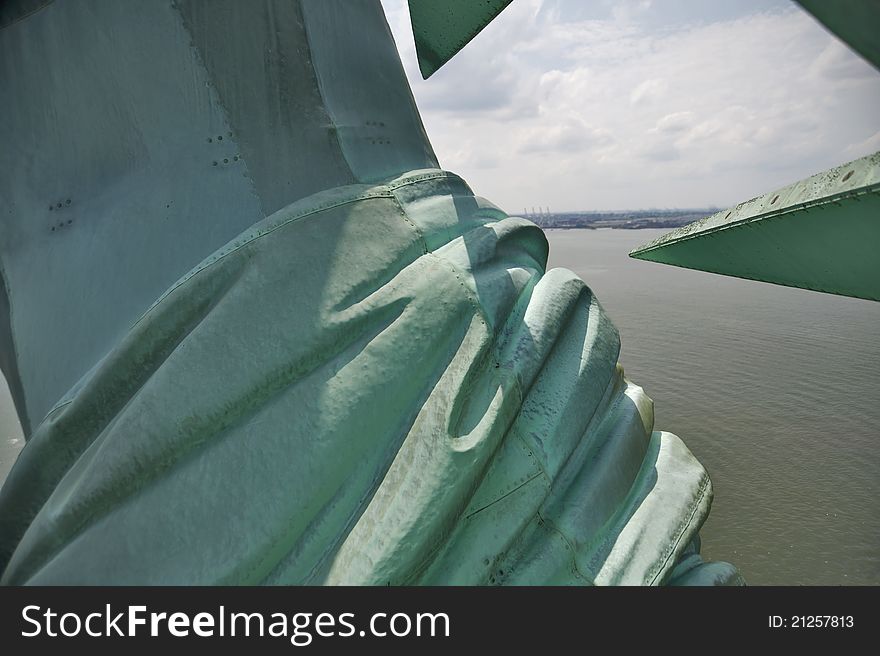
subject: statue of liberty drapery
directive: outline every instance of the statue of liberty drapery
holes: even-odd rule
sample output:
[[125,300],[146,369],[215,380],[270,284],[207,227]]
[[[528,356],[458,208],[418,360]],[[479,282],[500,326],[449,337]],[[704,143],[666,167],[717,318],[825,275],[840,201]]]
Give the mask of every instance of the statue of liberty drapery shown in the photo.
[[547,244],[540,229],[476,196],[461,178],[440,169],[420,120],[378,1],[298,0],[144,2],[22,0],[4,4],[0,19],[0,84],[5,112],[0,192],[0,356],[28,441],[0,494],[0,571],[7,584],[641,584],[738,582],[731,566],[700,560],[698,533],[713,494],[708,476],[677,436],[654,431],[651,402],[618,367],[619,336],[588,287],[568,270],[546,270]]

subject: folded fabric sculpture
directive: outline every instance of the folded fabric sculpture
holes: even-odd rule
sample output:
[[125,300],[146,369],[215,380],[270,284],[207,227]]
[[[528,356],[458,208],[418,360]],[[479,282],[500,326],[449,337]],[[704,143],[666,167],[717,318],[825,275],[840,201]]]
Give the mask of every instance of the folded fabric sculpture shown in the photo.
[[654,431],[651,401],[626,378],[618,364],[619,334],[587,286],[568,270],[545,271],[547,246],[541,229],[474,196],[461,178],[440,170],[419,170],[378,185],[357,184],[330,189],[297,201],[256,224],[200,264],[161,296],[112,351],[60,401],[36,429],[0,494],[0,566],[3,584],[636,584],[740,582],[734,567],[702,563],[697,533],[709,510],[712,486],[704,469],[675,435]]

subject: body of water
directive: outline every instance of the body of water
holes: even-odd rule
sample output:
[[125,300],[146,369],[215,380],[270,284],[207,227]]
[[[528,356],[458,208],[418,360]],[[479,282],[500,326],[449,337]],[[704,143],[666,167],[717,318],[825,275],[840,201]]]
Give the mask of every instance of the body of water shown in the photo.
[[[704,556],[734,562],[751,584],[880,584],[880,304],[675,268],[627,258],[628,251],[661,235],[660,230],[559,230],[547,232],[551,247],[550,265],[569,268],[585,279],[622,333],[621,361],[630,379],[644,387],[655,402],[656,427],[679,434],[708,469],[715,486],[715,505],[702,533]],[[0,377],[0,482],[4,479],[23,442],[4,382]]]
[[678,434],[709,470],[715,489],[714,507],[702,533],[704,556],[736,563],[750,584],[880,584],[880,303],[743,280],[630,259],[627,252],[663,234],[662,230],[548,230],[550,266],[570,268],[586,281],[621,332],[621,361],[629,378],[643,387],[655,403],[655,427]]

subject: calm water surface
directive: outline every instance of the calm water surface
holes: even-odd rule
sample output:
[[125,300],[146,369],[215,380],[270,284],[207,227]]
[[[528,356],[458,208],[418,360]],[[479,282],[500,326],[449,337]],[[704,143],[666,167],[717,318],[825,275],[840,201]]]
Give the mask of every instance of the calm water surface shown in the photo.
[[[729,278],[628,259],[627,251],[663,233],[655,230],[548,231],[551,248],[550,265],[571,268],[588,283],[620,330],[623,345],[621,359],[629,377],[644,387],[655,402],[656,427],[679,434],[708,469],[715,485],[715,504],[702,534],[704,556],[735,562],[751,584],[880,584],[880,321],[880,304]],[[4,381],[0,377],[0,482],[23,444]]]
[[622,342],[621,361],[630,379],[644,387],[655,402],[655,427],[678,434],[707,468],[715,486],[715,503],[702,533],[704,556],[735,562],[750,584],[880,584],[880,304],[698,272],[629,259],[628,251],[661,235],[663,230],[549,230],[550,265],[570,268],[586,281],[620,330]]

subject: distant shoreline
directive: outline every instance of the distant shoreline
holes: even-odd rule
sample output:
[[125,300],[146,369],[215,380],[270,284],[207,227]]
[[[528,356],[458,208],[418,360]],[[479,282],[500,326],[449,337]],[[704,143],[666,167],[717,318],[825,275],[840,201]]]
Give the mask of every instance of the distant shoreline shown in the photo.
[[680,227],[714,214],[718,211],[712,207],[705,209],[677,210],[640,210],[607,212],[591,211],[552,213],[547,212],[527,213],[520,215],[534,222],[543,229],[599,229],[604,228],[634,230],[639,229],[671,229]]

